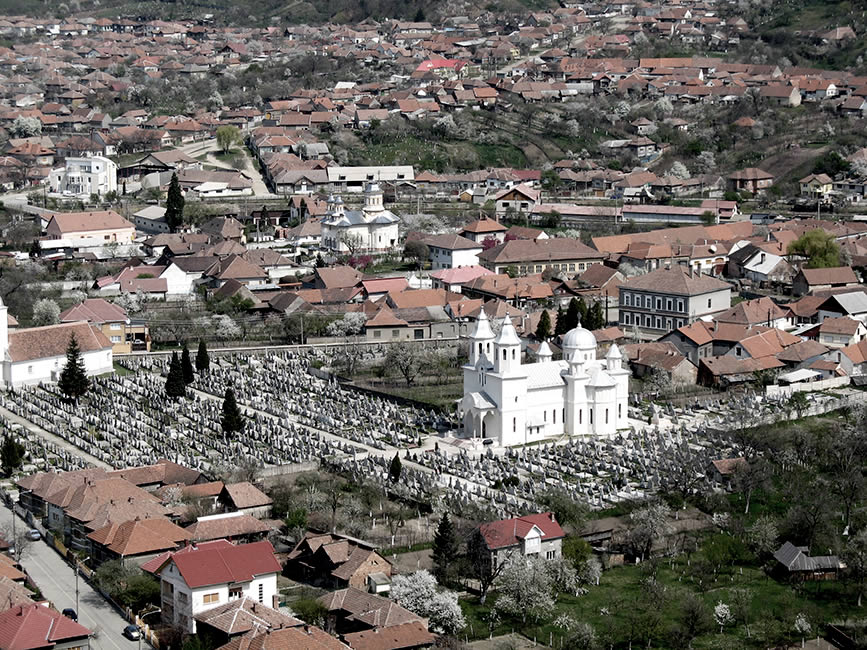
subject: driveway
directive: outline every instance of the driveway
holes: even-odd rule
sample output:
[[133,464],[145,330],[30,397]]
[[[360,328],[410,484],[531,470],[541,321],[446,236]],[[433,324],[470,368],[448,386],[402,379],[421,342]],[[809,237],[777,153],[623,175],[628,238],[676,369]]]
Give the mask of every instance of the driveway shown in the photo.
[[[75,572],[44,540],[30,542],[24,549],[20,563],[55,609],[61,611],[65,608],[75,608]],[[91,638],[90,647],[95,650],[133,650],[139,648],[139,641],[133,642],[122,636],[121,632],[128,623],[106,600],[83,579],[79,578],[79,599],[78,610],[79,622],[95,633],[95,638]],[[0,505],[0,528],[11,529],[12,523],[12,512],[4,505]],[[19,530],[26,530],[27,524],[19,517],[16,524]],[[144,646],[151,647],[143,641]]]

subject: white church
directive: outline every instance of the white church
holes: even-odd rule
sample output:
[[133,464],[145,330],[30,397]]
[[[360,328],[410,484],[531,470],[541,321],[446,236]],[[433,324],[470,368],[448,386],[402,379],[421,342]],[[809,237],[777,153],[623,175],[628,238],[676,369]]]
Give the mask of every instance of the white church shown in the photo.
[[501,446],[507,447],[565,435],[585,435],[610,436],[627,426],[627,406],[630,371],[622,366],[622,356],[617,346],[612,345],[603,361],[596,358],[596,339],[590,331],[579,326],[567,333],[562,339],[563,361],[553,361],[550,347],[544,341],[538,350],[536,363],[522,364],[521,342],[510,319],[503,317],[499,335],[495,335],[483,309],[474,330],[469,336],[469,361],[464,367],[464,396],[459,405],[465,437],[492,439]]
[[[321,241],[324,248],[336,254],[356,253],[377,254],[394,250],[398,246],[399,232],[399,218],[389,210],[384,208],[382,191],[377,181],[371,181],[366,184],[364,192],[364,205],[361,210],[346,210],[340,196],[329,196],[326,214],[321,221]],[[348,246],[348,242],[355,245]]]

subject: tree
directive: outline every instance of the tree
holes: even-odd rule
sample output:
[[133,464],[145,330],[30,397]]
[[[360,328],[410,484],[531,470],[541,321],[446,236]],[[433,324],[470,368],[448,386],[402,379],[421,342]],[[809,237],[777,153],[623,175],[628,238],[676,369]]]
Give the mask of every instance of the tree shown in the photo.
[[691,647],[692,641],[697,637],[707,632],[712,621],[711,614],[708,607],[702,599],[690,592],[683,600],[680,607],[679,625],[677,630],[679,638],[683,641],[686,647]]
[[735,465],[733,478],[733,487],[740,492],[744,499],[745,505],[744,514],[749,514],[750,503],[752,495],[755,490],[764,488],[767,485],[770,478],[770,468],[762,458],[758,457],[748,464],[746,461],[740,462]]
[[423,364],[423,357],[422,350],[418,345],[414,345],[407,342],[400,342],[389,346],[385,361],[387,367],[396,369],[402,375],[408,386],[412,385],[415,379],[421,371]]
[[58,388],[70,401],[77,402],[79,398],[85,395],[90,387],[90,381],[87,375],[80,349],[74,334],[70,339],[66,353],[66,364],[61,372],[58,384]]
[[535,333],[535,336],[538,340],[543,341],[547,340],[552,334],[552,327],[549,314],[547,310],[543,310],[540,317]]
[[649,505],[630,514],[630,518],[632,522],[628,534],[628,541],[634,554],[643,559],[649,556],[654,542],[668,533],[670,529],[669,519],[670,511],[668,506],[661,503]]
[[221,426],[224,433],[227,437],[232,437],[243,432],[245,425],[245,419],[237,404],[234,391],[230,386],[225,392],[222,408]]
[[185,341],[182,349],[181,364],[182,374],[185,384],[191,384],[194,380],[194,373],[189,350]]
[[389,472],[389,479],[392,484],[396,484],[400,477],[402,470],[402,464],[399,457],[397,452],[390,463]]
[[173,173],[170,182],[167,194],[165,209],[166,209],[165,216],[166,223],[172,232],[177,232],[183,223],[183,214],[185,202],[176,173]]
[[709,210],[704,210],[700,216],[703,225],[709,226],[717,223],[717,215],[713,211]]
[[596,301],[587,312],[585,329],[592,330],[596,330],[604,328],[606,324],[605,315],[600,302]]
[[34,327],[53,325],[60,322],[60,309],[56,302],[48,298],[44,298],[37,301],[33,307],[32,323]]
[[430,252],[429,247],[422,241],[417,240],[413,241],[408,241],[405,246],[403,254],[404,258],[415,259],[418,269],[421,269],[429,258]]
[[778,547],[779,530],[775,519],[768,515],[763,515],[758,517],[748,532],[747,539],[749,545],[755,554],[761,559],[766,560],[771,557]]
[[218,145],[224,154],[228,154],[233,147],[241,142],[240,133],[237,127],[229,125],[225,125],[217,128],[216,133],[216,139]]
[[502,572],[499,579],[498,596],[495,606],[496,610],[513,617],[521,619],[522,623],[526,623],[528,616],[536,622],[546,619],[552,614],[555,604],[553,580],[545,564],[547,561],[536,556],[532,556],[523,561],[511,562]]
[[565,314],[562,308],[562,306],[558,306],[557,320],[555,326],[554,333],[556,336],[560,336],[564,334],[568,331],[566,328],[566,321]]
[[437,582],[434,576],[426,570],[421,570],[414,573],[394,576],[389,597],[401,606],[428,620],[432,631],[443,634],[455,634],[464,628],[466,623],[457,599],[457,593],[450,591],[437,589]]
[[549,487],[537,496],[536,501],[543,508],[553,513],[556,520],[563,526],[567,526],[574,530],[579,529],[587,517],[588,509],[585,504],[576,500],[567,492],[561,488]]
[[690,174],[686,166],[680,161],[675,161],[672,165],[669,171],[669,175],[682,180],[688,179],[690,178]]
[[454,571],[459,551],[460,543],[453,524],[447,512],[442,515],[434,537],[432,549],[433,570],[438,582],[445,584],[450,583],[454,577]]
[[729,606],[721,601],[720,600],[714,608],[714,617],[717,623],[720,627],[720,633],[722,633],[724,627],[730,625],[734,622],[734,618],[732,614]]
[[864,528],[855,535],[851,537],[843,549],[841,554],[846,566],[846,576],[857,586],[857,604],[860,608],[867,584],[867,528]]
[[9,128],[9,136],[16,138],[22,138],[35,136],[40,134],[42,130],[42,124],[37,117],[28,117],[20,115],[13,120],[12,124]]
[[209,357],[206,345],[204,340],[200,340],[199,343],[195,363],[196,369],[199,374],[207,373],[209,369],[210,363]]
[[789,244],[786,252],[790,255],[799,255],[808,259],[807,268],[822,268],[837,267],[841,266],[840,255],[840,248],[833,235],[823,230],[816,229],[806,232],[799,238]]
[[467,552],[466,557],[469,575],[479,581],[480,593],[480,603],[484,605],[489,589],[505,568],[510,558],[509,553],[499,553],[496,558],[492,556],[486,541],[479,528],[475,528],[470,535],[467,544]]
[[165,390],[168,397],[174,398],[185,397],[186,393],[186,385],[184,381],[183,371],[177,353],[173,352],[169,367],[168,375],[166,379]]
[[2,447],[0,447],[0,465],[2,465],[3,477],[9,477],[22,465],[26,451],[24,445],[20,444],[13,436],[7,433],[4,437]]

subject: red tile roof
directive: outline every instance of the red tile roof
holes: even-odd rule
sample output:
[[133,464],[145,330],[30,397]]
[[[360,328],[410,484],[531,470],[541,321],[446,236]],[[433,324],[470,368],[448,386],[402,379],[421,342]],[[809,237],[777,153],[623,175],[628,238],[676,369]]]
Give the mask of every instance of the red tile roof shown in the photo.
[[344,635],[344,639],[353,650],[399,650],[432,644],[436,639],[435,635],[427,630],[421,622],[415,621],[394,626],[361,631]]
[[492,550],[518,545],[528,534],[535,526],[541,531],[541,541],[548,541],[566,536],[564,532],[554,517],[553,513],[549,512],[491,522],[481,525],[480,530],[488,546]]
[[55,644],[68,642],[89,637],[90,630],[48,607],[36,604],[16,606],[0,614],[0,648],[7,650],[24,650],[52,648]]
[[255,577],[272,573],[280,573],[281,567],[274,554],[273,548],[268,540],[253,543],[212,548],[196,548],[187,552],[176,553],[168,560],[164,561],[163,566],[173,561],[189,588],[237,582],[248,582]]

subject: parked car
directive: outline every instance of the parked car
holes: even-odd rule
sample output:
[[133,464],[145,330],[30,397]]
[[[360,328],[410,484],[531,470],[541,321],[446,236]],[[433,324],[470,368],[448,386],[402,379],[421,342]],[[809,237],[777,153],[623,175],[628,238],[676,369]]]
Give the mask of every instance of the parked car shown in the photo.
[[42,536],[41,535],[40,531],[36,529],[30,529],[27,534],[27,538],[31,540],[36,541],[40,540]]
[[78,621],[78,617],[76,611],[71,608],[66,608],[62,610],[62,615],[76,622]]
[[139,628],[135,625],[130,624],[126,626],[123,631],[123,635],[127,638],[131,640],[139,640],[141,635]]

